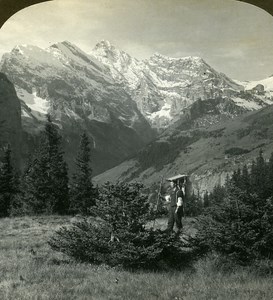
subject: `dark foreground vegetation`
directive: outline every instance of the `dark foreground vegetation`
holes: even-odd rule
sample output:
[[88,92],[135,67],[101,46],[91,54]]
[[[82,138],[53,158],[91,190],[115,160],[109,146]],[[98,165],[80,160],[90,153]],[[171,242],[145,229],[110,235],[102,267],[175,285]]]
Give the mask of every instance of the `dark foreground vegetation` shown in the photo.
[[[250,266],[238,267],[220,258],[215,254],[204,257],[193,263],[191,268],[187,268],[180,272],[145,272],[141,271],[131,272],[107,266],[76,262],[65,255],[52,250],[47,243],[48,240],[58,228],[71,225],[75,220],[69,216],[30,216],[24,217],[4,218],[0,219],[0,233],[1,237],[0,250],[0,300],[17,300],[42,299],[59,300],[82,299],[110,299],[114,300],[127,299],[171,300],[178,299],[192,300],[209,299],[238,299],[242,300],[257,299],[271,299],[273,294],[273,287],[272,283],[273,275],[265,272],[267,261],[261,262],[254,267]],[[183,224],[188,225],[187,217]],[[166,228],[166,221],[162,226]]]
[[273,260],[273,153],[268,161],[265,161],[261,150],[259,155],[249,168],[246,165],[241,169],[236,170],[231,177],[227,179],[225,187],[216,187],[210,195],[205,195],[207,208],[204,212],[198,219],[198,233],[195,241],[203,252],[215,251],[236,263],[243,265],[255,263],[258,260]]
[[89,220],[87,218],[77,221],[72,226],[60,228],[48,243],[53,249],[64,253],[78,261],[96,264],[106,264],[110,266],[120,267],[131,270],[142,269],[158,270],[167,269],[180,269],[189,265],[193,255],[192,251],[185,250],[184,242],[175,234],[170,234],[163,231],[146,225],[155,218],[154,213],[150,208],[147,196],[141,194],[142,185],[137,184],[107,184],[100,190],[100,194],[95,206],[92,209],[92,213],[98,218]]

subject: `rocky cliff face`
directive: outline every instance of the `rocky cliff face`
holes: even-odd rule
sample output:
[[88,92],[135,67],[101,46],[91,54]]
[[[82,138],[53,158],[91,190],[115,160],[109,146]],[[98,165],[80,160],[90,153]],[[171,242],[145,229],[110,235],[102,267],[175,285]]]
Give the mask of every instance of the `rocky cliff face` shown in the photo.
[[[33,46],[16,46],[11,52],[4,55],[0,64],[0,70],[5,73],[14,85],[21,102],[24,139],[30,141],[29,145],[33,144],[36,136],[43,126],[46,113],[50,113],[64,135],[68,162],[73,161],[80,135],[83,130],[87,131],[92,145],[94,172],[98,174],[132,156],[148,144],[152,154],[150,162],[159,155],[157,168],[167,163],[163,160],[179,154],[175,151],[169,156],[170,149],[179,147],[180,134],[185,135],[181,141],[188,146],[191,135],[196,139],[196,132],[234,118],[249,111],[260,109],[273,103],[273,78],[253,83],[237,82],[218,72],[211,67],[202,59],[198,57],[171,58],[156,53],[147,60],[140,61],[105,41],[99,42],[89,55],[69,42],[65,41],[44,49]],[[157,135],[159,139],[151,144]],[[137,159],[144,155],[136,154]],[[161,143],[164,137],[165,142]]]
[[0,148],[3,149],[8,143],[11,145],[12,151],[17,162],[20,163],[21,145],[22,132],[21,121],[21,112],[20,101],[17,96],[15,89],[13,85],[7,78],[5,74],[0,73],[0,125]]
[[18,92],[30,109],[36,113],[45,113],[49,112],[55,115],[56,119],[61,120],[65,117],[69,117],[75,119],[82,119],[83,116],[90,119],[109,123],[112,115],[120,119],[128,126],[133,128],[138,127],[138,123],[142,121],[138,110],[135,104],[130,97],[113,79],[109,74],[109,70],[92,56],[86,54],[76,47],[68,42],[65,42],[56,44],[45,50],[32,46],[18,46],[13,49],[11,53],[4,55],[1,64],[1,70],[7,74],[10,79],[15,85]]
[[30,134],[36,134],[43,125],[46,113],[50,113],[61,129],[66,141],[66,147],[69,151],[68,160],[71,161],[78,143],[80,134],[83,130],[87,130],[93,146],[94,160],[94,173],[100,172],[120,162],[140,148],[153,137],[154,133],[149,124],[138,109],[136,104],[122,87],[113,80],[107,67],[102,64],[94,57],[86,54],[69,42],[65,42],[56,44],[45,50],[32,46],[16,46],[11,53],[4,55],[0,67],[15,85],[19,97],[24,103],[22,111],[23,129]]
[[198,57],[171,58],[157,53],[148,59],[143,61],[139,61],[123,51],[118,49],[106,41],[102,41],[93,49],[92,54],[102,63],[109,68],[111,75],[118,83],[122,85],[136,103],[138,108],[152,126],[159,131],[166,128],[180,118],[186,108],[192,105],[195,101],[200,100],[217,99],[221,98],[223,102],[234,103],[234,106],[239,107],[238,111],[247,111],[261,108],[273,103],[271,99],[264,97],[259,97],[256,92],[251,89],[245,90],[245,84],[240,82],[233,81],[224,74],[218,72],[208,65],[202,58]]

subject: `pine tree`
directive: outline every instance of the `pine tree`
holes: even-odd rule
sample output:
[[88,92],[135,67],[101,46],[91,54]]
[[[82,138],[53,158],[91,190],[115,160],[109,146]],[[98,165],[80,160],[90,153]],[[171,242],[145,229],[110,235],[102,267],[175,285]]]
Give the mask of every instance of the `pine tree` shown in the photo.
[[187,199],[185,207],[185,215],[193,217],[197,216],[201,214],[203,209],[203,204],[200,197],[199,190],[197,196],[193,191],[192,193]]
[[263,198],[266,196],[266,183],[267,171],[267,167],[265,161],[263,157],[263,151],[261,150],[259,151],[259,155],[257,158],[255,162],[253,162],[251,172],[251,184],[252,192]]
[[96,190],[93,186],[92,181],[92,170],[90,164],[90,152],[89,141],[85,132],[81,136],[80,144],[75,162],[76,164],[76,171],[72,179],[73,179],[71,187],[71,201],[70,208],[73,213],[90,214],[90,208],[95,204]]
[[[226,195],[226,189],[225,187],[218,184],[218,185],[215,186],[209,196],[209,201],[211,205],[218,204],[222,202]],[[232,179],[229,179],[226,184],[227,185],[231,184]]]
[[241,181],[241,188],[248,193],[250,192],[250,177],[247,166],[245,165],[244,165],[242,170]]
[[269,193],[269,196],[273,197],[273,153],[272,151],[268,164],[268,172],[267,185],[267,189]]
[[240,168],[239,168],[233,172],[231,179],[234,185],[239,188],[241,187],[241,182],[242,184],[241,179],[242,173]]
[[45,130],[41,134],[38,148],[35,153],[33,158],[30,162],[23,177],[23,184],[25,188],[24,195],[24,201],[26,205],[26,210],[30,213],[39,214],[44,213],[49,214],[54,213],[63,214],[67,213],[69,205],[68,190],[68,181],[67,166],[64,160],[61,148],[61,138],[56,127],[52,122],[50,116],[48,116],[48,121],[45,126]]
[[49,170],[49,165],[48,142],[46,138],[43,134],[40,138],[39,144],[33,156],[32,160],[30,160],[23,175],[22,180],[23,200],[26,213],[31,214],[40,214],[45,213],[49,214],[52,213],[52,205],[50,185]]
[[207,250],[213,250],[243,264],[250,263],[258,259],[273,259],[273,230],[273,198],[269,191],[272,191],[273,169],[273,153],[268,163],[266,163],[261,150],[256,160],[253,160],[250,175],[245,165],[242,172],[236,171],[225,187],[225,194],[223,201],[205,211],[205,215],[199,218],[197,240],[200,247]]
[[61,148],[62,139],[56,127],[52,122],[51,118],[48,114],[48,121],[45,127],[45,131],[44,133],[48,143],[48,172],[50,193],[49,194],[53,213],[64,214],[68,212],[69,204],[68,176],[68,168],[63,156],[64,154]]
[[8,145],[4,152],[4,155],[2,160],[2,164],[0,170],[0,217],[5,217],[9,216],[11,207],[12,204],[18,191],[18,187],[16,183],[16,178],[14,169],[12,163],[12,152],[10,146],[11,145]]
[[206,191],[203,198],[203,204],[204,208],[206,208],[210,206],[209,194],[208,191]]

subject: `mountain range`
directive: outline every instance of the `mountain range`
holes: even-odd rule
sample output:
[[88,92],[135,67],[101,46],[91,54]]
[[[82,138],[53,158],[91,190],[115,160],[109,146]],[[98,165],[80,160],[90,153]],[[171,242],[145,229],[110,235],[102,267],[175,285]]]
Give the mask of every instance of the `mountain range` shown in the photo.
[[[159,175],[185,171],[192,175],[197,189],[204,189],[204,185],[213,186],[205,182],[202,176],[207,176],[208,170],[215,177],[214,181],[233,168],[226,166],[221,174],[214,169],[221,167],[217,164],[211,164],[205,153],[215,162],[218,156],[224,157],[222,161],[234,165],[234,157],[224,152],[236,147],[249,154],[259,143],[254,142],[253,147],[245,141],[245,150],[235,141],[227,143],[224,137],[236,135],[237,130],[244,128],[246,115],[259,118],[258,109],[270,113],[273,100],[273,77],[254,82],[240,82],[229,78],[224,74],[217,72],[200,57],[171,58],[157,53],[145,60],[138,60],[106,41],[101,41],[88,54],[69,42],[65,41],[53,45],[46,49],[28,45],[18,45],[9,53],[4,54],[0,63],[0,70],[13,85],[21,106],[21,115],[13,122],[21,123],[20,135],[22,140],[21,155],[25,159],[29,150],[34,149],[37,133],[44,127],[45,115],[49,113],[62,132],[68,163],[72,165],[81,132],[86,131],[91,141],[93,168],[96,182],[104,180],[131,180],[140,179],[149,185],[157,181]],[[251,141],[252,130],[243,137]],[[192,158],[196,163],[190,164]],[[222,147],[220,152],[218,144]]]

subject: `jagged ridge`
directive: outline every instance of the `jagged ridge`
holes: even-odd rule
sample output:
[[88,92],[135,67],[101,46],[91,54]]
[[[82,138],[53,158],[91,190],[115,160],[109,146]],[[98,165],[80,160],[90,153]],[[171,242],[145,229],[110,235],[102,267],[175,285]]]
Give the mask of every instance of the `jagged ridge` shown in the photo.
[[[271,89],[270,78],[265,83],[264,90],[254,84],[246,86],[242,83],[233,81],[225,75],[217,72],[200,57],[171,58],[157,53],[148,59],[141,61],[118,49],[106,41],[99,42],[89,55],[69,42],[65,41],[53,45],[45,50],[34,46],[17,46],[9,53],[4,55],[0,65],[0,70],[6,73],[15,86],[18,94],[23,103],[22,108],[23,125],[26,131],[33,134],[33,127],[39,127],[43,122],[45,113],[50,112],[64,131],[68,145],[72,152],[76,138],[81,130],[88,130],[96,154],[97,160],[103,167],[96,167],[98,172],[108,168],[132,154],[154,138],[154,132],[151,127],[155,128],[160,132],[172,127],[178,121],[189,116],[193,119],[195,128],[209,126],[228,118],[232,118],[249,110],[258,109],[272,103],[272,96],[266,89]],[[212,107],[211,111],[205,110],[198,118],[192,118],[202,107]],[[206,101],[215,103],[217,110],[211,105],[206,106]]]

